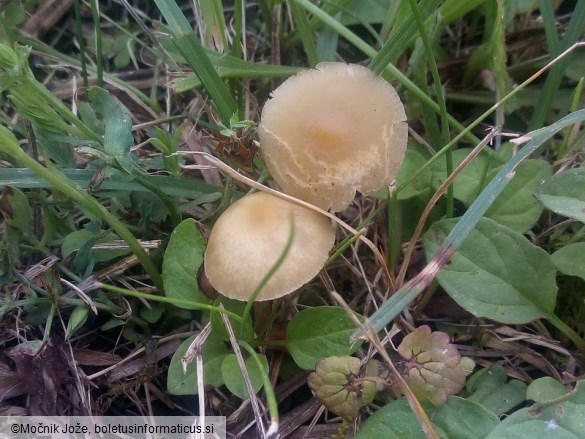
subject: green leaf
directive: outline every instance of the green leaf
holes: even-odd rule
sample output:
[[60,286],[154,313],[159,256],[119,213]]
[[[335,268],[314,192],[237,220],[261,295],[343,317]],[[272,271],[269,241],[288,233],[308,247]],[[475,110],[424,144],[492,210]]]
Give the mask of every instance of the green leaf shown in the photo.
[[444,432],[444,437],[451,439],[480,439],[484,438],[498,425],[499,421],[498,417],[481,405],[475,402],[455,396],[449,396],[445,405],[439,407],[430,413],[433,422],[438,428]]
[[569,170],[556,175],[549,179],[533,193],[536,197],[546,208],[551,210],[558,214],[581,221],[585,223],[585,168],[578,168]]
[[90,310],[89,306],[85,305],[82,305],[75,307],[69,318],[66,330],[65,339],[69,339],[78,329],[80,329],[87,320]]
[[[237,359],[235,354],[229,354],[224,359],[221,365],[221,370],[224,382],[228,389],[236,396],[242,399],[248,399],[249,395],[246,389],[242,372],[238,364]],[[262,388],[263,384],[262,374],[268,374],[269,368],[267,358],[263,355],[258,355],[262,364],[264,370],[260,369],[252,357],[248,357],[245,361],[246,369],[250,378],[254,391],[257,392]]]
[[566,275],[579,277],[585,280],[585,243],[583,242],[570,244],[558,250],[552,254],[552,260],[560,272]]
[[4,190],[0,198],[0,211],[7,225],[13,228],[26,237],[34,240],[34,235],[32,223],[33,214],[27,196],[21,191],[13,187],[7,187]]
[[134,161],[130,151],[134,143],[132,132],[132,118],[128,110],[115,98],[105,90],[98,87],[90,87],[87,92],[88,96],[91,101],[96,112],[101,117],[104,127],[104,134],[103,141],[104,151],[110,158],[114,160],[129,174],[133,174],[138,168]]
[[[425,407],[428,415],[432,420],[442,438],[449,439],[484,439],[498,424],[498,418],[479,404],[456,396],[449,396],[445,405],[438,407]],[[401,398],[382,407],[367,419],[362,425],[355,438],[360,439],[382,438],[387,439],[426,439],[415,416],[409,406],[405,398]]]
[[177,226],[172,233],[164,256],[162,276],[166,294],[168,297],[200,302],[206,302],[208,301],[200,291],[196,279],[198,270],[203,261],[203,256],[205,249],[205,241],[197,226],[196,220],[190,219],[186,219]]
[[346,7],[344,8],[344,12],[342,19],[342,23],[347,26],[359,24],[381,24],[387,11],[388,6],[388,2],[384,0],[350,0]]
[[[539,187],[545,179],[549,178],[552,174],[552,168],[550,164],[543,160],[526,160],[517,167],[515,175],[510,182],[486,212],[485,216],[520,233],[524,233],[530,230],[537,222],[543,210],[538,201],[534,199],[533,191]],[[494,170],[490,176],[489,181],[498,172]]]
[[350,343],[350,335],[355,329],[355,324],[343,308],[323,306],[302,310],[291,319],[287,331],[286,345],[295,362],[302,368],[308,370],[314,369],[317,362],[325,357],[350,355],[358,349],[359,345]]
[[150,303],[148,307],[144,306],[140,308],[139,315],[140,317],[149,323],[153,324],[159,321],[164,312],[168,308],[162,303]]
[[426,439],[425,435],[422,431],[420,425],[408,404],[405,398],[401,398],[384,406],[378,410],[365,421],[356,435],[354,439],[370,439],[374,438],[395,439]]
[[127,248],[95,249],[90,248],[99,243],[103,244],[121,239],[113,232],[103,232],[98,234],[86,229],[81,229],[68,234],[64,239],[61,248],[62,257],[65,258],[73,253],[82,250],[90,252],[96,262],[105,262],[128,254],[131,251]]
[[502,415],[521,403],[526,399],[526,384],[518,380],[513,379],[508,381],[506,373],[502,366],[496,363],[488,369],[482,369],[474,374],[468,379],[467,388],[470,393],[468,400],[477,402],[498,416]]
[[[477,197],[487,182],[487,174],[499,164],[484,150],[473,159],[461,172],[453,181],[454,197],[469,206]],[[436,190],[446,178],[446,162],[443,160],[434,162],[431,167],[432,173],[432,185]],[[453,167],[456,167],[468,156],[472,149],[468,148],[464,148],[453,151]]]
[[71,144],[82,141],[83,142],[87,142],[83,140],[45,130],[39,127],[36,131],[38,137],[38,141],[42,148],[43,154],[60,166],[74,166],[75,160],[75,156]]
[[537,404],[517,411],[503,420],[485,439],[526,439],[543,438],[566,439],[579,439],[584,437],[585,427],[585,385],[584,381],[579,381],[574,390],[565,396],[547,404]]
[[[181,360],[196,336],[192,336],[181,344],[173,356],[169,366],[167,380],[167,389],[170,394],[175,395],[193,395],[198,393],[197,382],[196,359],[187,365],[186,374],[183,370]],[[212,331],[204,343],[202,349],[204,383],[209,386],[218,387],[224,384],[221,369],[221,365],[224,359],[230,352],[221,338],[216,335]]]
[[[249,61],[241,60],[224,54],[219,57],[217,53],[212,53],[208,50],[208,54],[216,67],[218,74],[224,78],[278,78],[291,76],[299,72],[301,68],[276,65],[253,63]],[[176,93],[181,93],[203,86],[196,74],[188,73],[185,75],[171,80],[169,85]]]
[[132,205],[138,210],[142,223],[154,222],[155,223],[160,223],[165,220],[169,213],[166,207],[160,198],[152,192],[135,192],[131,194]]
[[562,383],[551,377],[543,377],[533,381],[533,382],[529,384],[526,394],[526,399],[534,401],[538,403],[545,403],[550,402],[563,396],[567,393],[565,387]]
[[[538,201],[534,199],[533,192],[544,180],[552,175],[552,168],[548,162],[534,159],[523,162],[515,169],[515,174],[506,187],[496,199],[485,214],[486,217],[490,218],[519,232],[524,233],[532,228],[540,216],[543,210]],[[468,164],[456,178],[453,183],[454,197],[469,206],[473,203],[480,193],[501,169],[499,158],[492,154],[491,155],[484,150]],[[446,179],[446,166],[444,161],[436,161],[431,167],[433,175],[432,187],[437,188]],[[453,152],[453,167],[458,166],[472,149],[460,149]]]
[[[552,315],[555,305],[557,288],[555,280],[555,268],[549,255],[542,249],[534,245],[522,235],[492,220],[483,217],[445,267],[440,270],[437,279],[446,292],[461,306],[477,317],[486,317],[504,323],[524,323],[538,318]],[[424,243],[427,259],[432,257],[459,219],[450,219],[435,223],[424,236]]]
[[416,178],[409,182],[405,180],[416,172],[416,171],[424,166],[427,160],[425,158],[421,153],[413,150],[407,150],[405,154],[405,158],[396,178],[397,184],[399,186],[406,183],[408,184],[398,194],[398,199],[401,200],[408,199],[428,192],[431,186],[431,172],[427,169],[420,173]]

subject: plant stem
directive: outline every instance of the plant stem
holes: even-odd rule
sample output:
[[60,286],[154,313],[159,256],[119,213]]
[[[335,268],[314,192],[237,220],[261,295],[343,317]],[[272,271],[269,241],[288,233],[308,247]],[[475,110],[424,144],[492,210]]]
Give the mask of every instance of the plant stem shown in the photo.
[[546,316],[546,317],[549,322],[559,330],[573,342],[579,351],[583,354],[585,354],[585,340],[570,327],[565,323],[557,316],[552,313]]
[[258,370],[261,371],[261,375],[269,411],[271,419],[271,421],[275,426],[279,424],[279,417],[278,406],[274,391],[269,377],[266,370],[264,370],[264,367],[257,354],[252,347],[243,341],[238,340],[238,344],[244,348],[250,355],[254,360],[258,367]]
[[103,59],[102,36],[100,22],[99,4],[97,0],[90,1],[91,9],[94,25],[96,36],[96,50],[97,72],[97,85],[103,89]]
[[[416,22],[419,29],[419,33],[424,46],[434,83],[441,122],[441,132],[443,145],[448,144],[450,139],[448,115],[446,105],[445,94],[442,86],[434,53],[430,40],[426,32],[425,24],[416,0],[409,0],[411,9]],[[453,184],[447,188],[447,218],[453,217]],[[453,171],[452,148],[448,148],[445,153],[447,178]]]
[[158,295],[150,294],[106,284],[100,283],[96,283],[97,287],[124,295],[160,302],[172,304],[179,307],[184,307],[190,309],[195,309],[213,311],[225,314],[239,321],[243,321],[241,317],[234,313],[225,309],[202,303],[181,299]]
[[74,7],[76,23],[76,31],[79,45],[80,53],[81,71],[83,80],[83,84],[86,89],[89,85],[87,70],[86,61],[85,38],[83,37],[81,19],[81,9],[80,0],[74,0]]

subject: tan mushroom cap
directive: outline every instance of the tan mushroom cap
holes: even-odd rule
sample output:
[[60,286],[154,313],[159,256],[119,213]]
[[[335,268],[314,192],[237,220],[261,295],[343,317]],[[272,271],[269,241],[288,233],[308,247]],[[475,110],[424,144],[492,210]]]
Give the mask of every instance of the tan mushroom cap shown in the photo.
[[272,97],[264,106],[259,127],[260,148],[269,171],[284,192],[323,208],[338,211],[344,210],[352,201],[357,190],[367,196],[394,180],[403,160],[407,141],[407,127],[404,107],[393,87],[382,78],[363,66],[340,63],[321,63],[314,69],[305,71],[288,79],[272,93]]
[[323,267],[334,242],[334,232],[330,222],[326,217],[308,209],[291,203],[263,192],[259,192],[242,198],[231,205],[217,220],[212,230],[207,246],[204,263],[205,271],[211,285],[221,294],[233,299],[247,301],[265,276],[281,255],[289,239],[291,217],[294,222],[294,241],[284,262],[271,278],[257,297],[258,301],[275,299],[293,292],[317,275]]

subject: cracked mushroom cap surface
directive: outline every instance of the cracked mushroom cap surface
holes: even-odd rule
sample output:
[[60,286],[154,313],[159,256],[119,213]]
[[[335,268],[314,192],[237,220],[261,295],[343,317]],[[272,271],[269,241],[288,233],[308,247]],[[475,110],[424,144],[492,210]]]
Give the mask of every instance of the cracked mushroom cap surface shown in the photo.
[[404,107],[393,87],[381,77],[361,65],[338,63],[321,63],[314,69],[304,71],[288,79],[273,91],[262,111],[259,128],[260,150],[271,175],[284,192],[327,210],[338,211],[344,210],[353,200],[357,190],[367,196],[393,181],[403,161],[408,135]]
[[211,284],[220,294],[236,300],[248,301],[257,287],[282,254],[287,244],[291,231],[291,218],[294,225],[294,233],[292,245],[283,263],[273,275],[256,298],[257,301],[269,300],[281,297],[293,292],[316,276],[323,267],[333,245],[335,236],[333,228],[328,218],[311,210],[294,204],[263,192],[259,192],[244,197],[232,204],[217,220],[211,232],[207,246],[204,261],[205,272]]

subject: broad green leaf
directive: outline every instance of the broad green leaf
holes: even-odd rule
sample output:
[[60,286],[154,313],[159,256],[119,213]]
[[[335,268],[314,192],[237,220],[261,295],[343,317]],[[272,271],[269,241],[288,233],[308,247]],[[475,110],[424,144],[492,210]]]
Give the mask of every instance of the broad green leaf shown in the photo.
[[98,328],[102,331],[107,331],[109,330],[117,327],[126,325],[126,321],[121,319],[115,318],[110,318],[103,324]]
[[[484,150],[473,159],[461,172],[453,181],[453,189],[455,198],[469,205],[475,200],[485,185],[489,181],[487,178],[488,173],[498,165],[497,161],[491,158],[489,154]],[[444,160],[440,160],[433,163],[432,168],[432,185],[436,190],[446,178],[446,164]],[[453,167],[456,167],[468,156],[472,149],[468,148],[464,148],[453,151]]]
[[[542,249],[534,245],[522,235],[490,219],[482,218],[445,267],[440,270],[437,279],[446,292],[461,306],[477,317],[486,317],[504,323],[523,323],[553,314],[555,305],[557,288],[555,280],[555,268],[549,255]],[[435,223],[424,236],[424,243],[427,259],[432,257],[459,219],[448,219]]]
[[533,381],[533,382],[529,384],[526,394],[526,399],[534,401],[538,403],[545,403],[550,402],[563,396],[567,393],[565,386],[562,383],[551,377],[543,377]]
[[169,212],[160,198],[152,192],[136,192],[131,194],[132,205],[138,210],[141,220],[144,223],[152,222],[157,223],[163,222],[169,214]]
[[287,331],[286,345],[295,362],[302,368],[308,370],[313,369],[318,361],[326,357],[335,356],[350,355],[358,349],[359,345],[351,345],[349,337],[355,329],[355,324],[343,308],[324,306],[302,310],[291,319]]
[[[224,382],[228,389],[236,396],[242,399],[248,399],[249,395],[246,389],[242,372],[238,364],[237,359],[235,354],[229,354],[224,359],[221,365],[221,370]],[[264,371],[260,369],[252,357],[248,357],[245,361],[246,369],[250,378],[254,391],[257,392],[262,388],[263,384],[262,374],[268,374],[269,368],[267,358],[263,355],[258,355],[263,366]]]
[[567,170],[550,178],[533,193],[539,201],[547,208],[560,215],[575,219],[585,223],[585,168]]
[[[197,382],[196,360],[194,358],[192,362],[188,364],[186,374],[183,370],[181,360],[196,336],[192,336],[181,344],[173,356],[169,366],[167,380],[167,389],[170,394],[177,395],[193,395],[198,393]],[[214,387],[218,387],[224,384],[221,371],[221,364],[225,358],[230,352],[221,338],[215,335],[212,331],[204,343],[202,349],[204,383]]]
[[585,245],[584,241],[579,243],[573,243],[561,248],[552,254],[552,260],[560,272],[566,275],[579,277],[585,280]]
[[96,262],[105,262],[128,254],[130,251],[125,245],[121,248],[115,248],[115,245],[111,248],[93,249],[90,248],[98,244],[105,244],[112,241],[118,241],[121,239],[113,232],[103,232],[98,234],[86,229],[81,229],[68,234],[64,239],[61,248],[62,257],[65,258],[77,251],[81,250],[90,252]]
[[467,389],[470,393],[468,400],[477,402],[498,416],[502,415],[524,401],[526,398],[526,384],[518,380],[513,379],[508,381],[505,370],[499,364],[495,363],[488,369],[482,369],[468,378]]
[[[517,167],[514,176],[486,213],[486,217],[490,218],[519,232],[524,233],[534,226],[541,214],[543,209],[534,197],[533,192],[544,180],[552,175],[551,165],[543,160],[526,160]],[[501,169],[501,160],[494,154],[489,154],[484,150],[467,165],[455,179],[453,183],[454,197],[468,206],[472,204],[479,194]],[[446,166],[444,161],[437,161],[432,165],[433,181],[433,187],[437,188],[446,179]],[[458,166],[472,149],[460,149],[453,152],[453,167]]]
[[82,305],[75,307],[69,318],[66,330],[65,339],[69,339],[78,329],[80,329],[87,320],[90,310],[89,306],[85,305]]
[[394,439],[427,439],[405,398],[400,398],[380,408],[363,422],[354,439],[371,439],[375,438]]
[[164,303],[150,302],[148,307],[144,306],[140,308],[139,315],[140,317],[149,323],[153,324],[159,321],[164,312],[167,308]]
[[130,150],[134,143],[134,139],[132,133],[132,118],[128,110],[115,98],[105,90],[98,87],[91,87],[87,92],[88,96],[91,101],[96,112],[101,118],[104,130],[103,139],[104,152],[111,158],[117,162],[128,174],[134,173],[138,168],[135,163],[131,154]]
[[162,276],[165,289],[165,294],[169,297],[200,302],[208,301],[200,291],[196,280],[198,270],[203,261],[203,256],[205,249],[205,241],[198,228],[194,219],[186,219],[177,226],[172,233],[164,256]]
[[484,438],[498,425],[499,421],[498,417],[481,405],[475,402],[455,396],[449,396],[445,404],[431,411],[432,421],[438,428],[444,432],[444,437],[451,439],[480,439]]
[[82,140],[65,135],[58,134],[50,131],[45,130],[39,127],[36,132],[39,142],[42,146],[44,155],[45,155],[57,164],[61,166],[74,166],[75,158],[71,144]]
[[[485,216],[494,220],[520,233],[524,233],[531,229],[537,222],[543,210],[538,201],[534,199],[533,191],[541,185],[543,181],[552,175],[552,169],[550,164],[543,160],[526,160],[517,167],[515,175],[510,182],[486,212]],[[492,179],[498,171],[493,171],[488,181]]]
[[[498,418],[478,403],[454,396],[448,396],[446,404],[439,407],[425,406],[426,411],[442,438],[449,439],[484,439],[498,424]],[[355,437],[359,439],[381,438],[388,439],[422,439],[426,438],[408,403],[405,398],[401,398],[386,405],[378,410],[365,421]]]
[[485,439],[526,439],[543,438],[566,439],[581,439],[585,437],[585,385],[583,381],[578,381],[574,390],[565,396],[546,404],[536,404],[531,407],[524,408],[513,413],[505,419],[488,435]]

